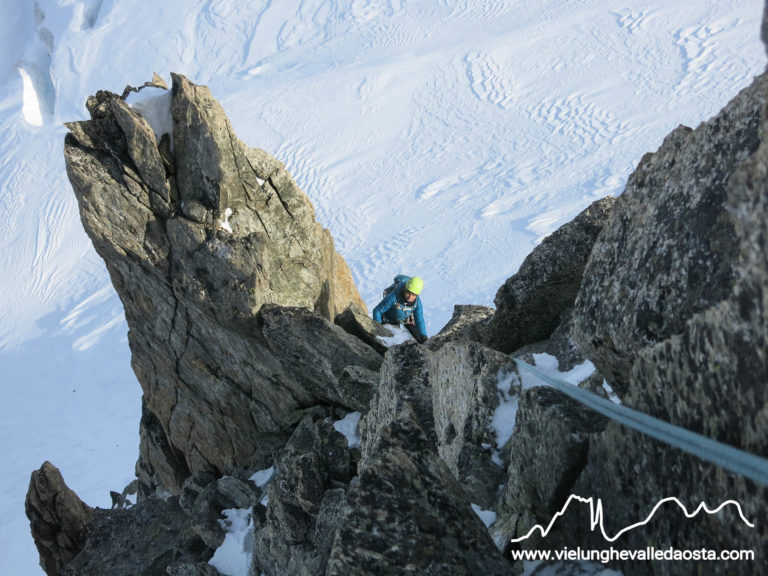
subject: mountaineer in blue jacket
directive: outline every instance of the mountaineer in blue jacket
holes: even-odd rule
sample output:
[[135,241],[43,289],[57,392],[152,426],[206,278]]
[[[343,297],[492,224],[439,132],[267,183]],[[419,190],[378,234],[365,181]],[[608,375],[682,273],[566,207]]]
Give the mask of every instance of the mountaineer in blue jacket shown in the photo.
[[384,291],[384,299],[373,309],[373,318],[377,323],[398,325],[402,322],[417,342],[422,343],[427,340],[426,329],[423,317],[422,303],[419,295],[423,288],[423,281],[419,276],[410,277],[403,275],[397,275],[394,280],[394,284]]

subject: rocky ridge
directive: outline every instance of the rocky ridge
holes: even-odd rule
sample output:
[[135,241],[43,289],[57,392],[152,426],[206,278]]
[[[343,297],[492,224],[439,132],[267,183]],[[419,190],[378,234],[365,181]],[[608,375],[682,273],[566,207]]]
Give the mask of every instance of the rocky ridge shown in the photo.
[[[223,111],[205,87],[196,86],[181,76],[174,76],[170,107],[173,118],[173,151],[167,135],[159,141],[144,118],[113,93],[99,92],[86,103],[93,119],[70,124],[65,144],[66,168],[79,202],[82,222],[108,269],[125,308],[134,370],[144,391],[140,457],[136,470],[144,494],[161,487],[177,495],[186,476],[205,472],[220,475],[265,465],[298,424],[300,410],[320,402],[342,402],[335,388],[345,365],[377,370],[382,357],[330,322],[352,303],[364,308],[343,258],[335,252],[330,234],[314,221],[314,209],[279,162],[262,150],[250,149],[237,139]],[[292,340],[290,330],[308,331],[317,337]],[[303,348],[287,345],[312,342]]]
[[[249,509],[252,525],[251,574],[511,574],[521,569],[510,559],[511,541],[552,518],[571,493],[602,498],[608,531],[635,523],[662,497],[674,495],[690,506],[738,499],[749,519],[768,518],[766,488],[612,423],[549,388],[527,387],[513,360],[553,355],[564,372],[589,358],[597,371],[579,385],[604,395],[604,380],[626,405],[768,458],[767,323],[768,154],[765,142],[768,78],[763,74],[714,118],[694,130],[678,127],[657,151],[644,157],[620,198],[600,200],[542,242],[497,294],[496,309],[457,305],[452,322],[422,347],[412,342],[382,349],[341,257],[333,251],[330,235],[314,222],[312,206],[277,160],[236,140],[223,112],[207,90],[175,75],[171,96],[174,135],[158,137],[140,115],[117,96],[103,91],[88,100],[91,121],[72,124],[66,142],[67,167],[86,229],[107,266],[126,309],[134,369],[144,391],[137,504],[110,511],[89,509],[68,490],[47,464],[33,476],[27,508],[47,574],[217,574],[207,562],[223,540],[222,510]],[[764,523],[751,530],[727,513],[693,521],[669,511],[621,541],[621,548],[665,547],[755,550],[759,558],[768,558],[768,538]],[[547,538],[532,538],[516,546],[530,549],[603,548],[609,544],[589,528],[590,516],[583,507],[561,518]],[[698,568],[691,562],[616,563],[627,574],[691,574]],[[707,562],[708,574],[753,574],[755,564]],[[359,446],[338,432],[340,419],[360,415]],[[130,557],[119,552],[160,530],[167,536]],[[256,484],[253,473],[271,466],[275,472],[266,485]],[[587,566],[561,564],[559,574],[583,574]],[[511,438],[500,433],[501,418],[515,419]]]

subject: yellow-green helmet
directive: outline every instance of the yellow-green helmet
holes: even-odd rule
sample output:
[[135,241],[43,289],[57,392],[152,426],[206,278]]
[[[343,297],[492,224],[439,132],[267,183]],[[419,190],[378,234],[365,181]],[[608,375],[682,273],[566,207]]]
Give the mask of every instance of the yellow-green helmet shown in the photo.
[[412,276],[407,282],[405,288],[410,292],[417,295],[422,291],[423,287],[423,280],[417,276]]

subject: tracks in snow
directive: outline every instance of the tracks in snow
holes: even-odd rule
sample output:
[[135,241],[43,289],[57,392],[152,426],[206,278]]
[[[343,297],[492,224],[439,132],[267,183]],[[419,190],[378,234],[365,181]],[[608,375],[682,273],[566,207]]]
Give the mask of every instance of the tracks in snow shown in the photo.
[[570,139],[573,143],[581,146],[590,145],[598,146],[604,143],[609,143],[618,136],[628,131],[628,127],[625,123],[616,121],[612,112],[590,100],[582,94],[574,94],[562,99],[547,99],[527,109],[529,117],[548,126],[554,134],[558,134]]
[[509,108],[513,103],[515,96],[509,75],[504,73],[502,66],[491,56],[482,52],[470,53],[465,57],[466,71],[471,91],[480,101],[486,101],[503,109]]

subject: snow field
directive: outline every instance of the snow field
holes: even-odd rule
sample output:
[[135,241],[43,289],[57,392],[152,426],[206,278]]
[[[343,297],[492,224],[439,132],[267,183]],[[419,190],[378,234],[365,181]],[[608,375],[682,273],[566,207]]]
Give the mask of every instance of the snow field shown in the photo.
[[109,506],[108,490],[121,488],[131,479],[137,452],[141,392],[130,369],[123,312],[103,265],[83,232],[63,163],[64,122],[86,118],[84,99],[101,88],[120,93],[126,84],[140,85],[156,72],[169,81],[172,70],[210,87],[246,144],[267,150],[283,162],[314,203],[319,221],[330,230],[371,310],[395,273],[418,274],[425,279],[424,303],[428,332],[434,335],[450,317],[455,303],[491,304],[496,290],[538,242],[597,198],[618,193],[639,159],[680,123],[695,126],[712,115],[764,68],[767,57],[758,36],[763,5],[760,0],[665,1],[547,0],[538,3],[419,0],[244,0],[170,0],[147,8],[136,0],[0,0],[0,263],[0,375],[6,400],[0,408],[1,495],[0,572],[22,576],[41,574],[22,508],[30,473],[48,459],[61,468],[66,481],[90,505]]

